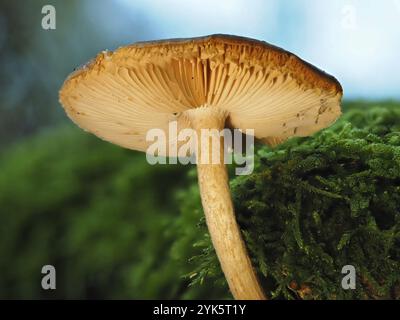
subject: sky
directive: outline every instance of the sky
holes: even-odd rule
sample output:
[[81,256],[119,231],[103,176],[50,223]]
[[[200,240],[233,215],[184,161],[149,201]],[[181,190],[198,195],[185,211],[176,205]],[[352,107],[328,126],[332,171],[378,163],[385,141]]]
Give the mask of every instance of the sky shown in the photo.
[[122,8],[121,12],[127,15],[139,14],[143,16],[151,32],[152,39],[140,39],[149,40],[199,36],[216,33],[232,34],[254,38],[272,43],[292,52],[336,77],[343,85],[345,97],[371,99],[400,98],[400,0],[338,0],[332,1],[310,0],[115,0]]

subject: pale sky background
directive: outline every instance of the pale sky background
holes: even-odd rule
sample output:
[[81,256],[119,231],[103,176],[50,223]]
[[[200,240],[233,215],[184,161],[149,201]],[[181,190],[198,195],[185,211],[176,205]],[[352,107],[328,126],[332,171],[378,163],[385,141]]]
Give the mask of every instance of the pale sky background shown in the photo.
[[[199,36],[216,33],[234,34],[263,40],[282,47],[294,53],[338,78],[344,88],[346,98],[400,98],[400,0],[337,0],[333,1],[311,0],[116,0],[116,4],[120,5],[125,15],[141,14],[151,32],[152,39],[140,39],[149,40],[166,38]],[[122,26],[117,23],[114,30],[121,30]],[[131,34],[135,30],[125,30]]]

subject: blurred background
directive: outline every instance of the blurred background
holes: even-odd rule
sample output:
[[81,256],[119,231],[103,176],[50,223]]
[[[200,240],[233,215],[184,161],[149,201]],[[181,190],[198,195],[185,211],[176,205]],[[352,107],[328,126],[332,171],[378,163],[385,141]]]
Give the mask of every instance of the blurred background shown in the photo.
[[[191,168],[179,166],[149,166],[143,155],[124,150],[101,141],[75,128],[66,117],[58,101],[58,90],[69,73],[104,49],[113,49],[136,41],[199,36],[216,33],[234,34],[264,40],[289,50],[336,77],[343,84],[346,100],[400,100],[400,64],[397,59],[400,48],[400,0],[375,1],[371,0],[339,0],[332,2],[313,0],[94,0],[44,1],[0,0],[0,298],[213,298],[227,295],[226,288],[212,290],[205,284],[196,288],[188,287],[188,280],[182,276],[191,271],[189,258],[197,253],[193,244],[197,234],[205,231],[195,226],[202,212],[196,212],[190,217],[180,215],[181,192],[192,186]],[[57,272],[57,288],[54,292],[41,290],[41,267],[46,264],[55,265]],[[56,29],[42,29],[42,7],[51,4],[56,10]]]

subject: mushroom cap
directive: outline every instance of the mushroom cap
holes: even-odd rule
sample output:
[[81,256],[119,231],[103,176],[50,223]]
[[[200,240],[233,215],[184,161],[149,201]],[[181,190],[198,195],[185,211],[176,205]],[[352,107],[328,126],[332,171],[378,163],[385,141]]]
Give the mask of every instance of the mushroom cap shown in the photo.
[[289,52],[262,41],[230,35],[211,35],[204,37],[141,42],[119,48],[113,52],[103,51],[87,64],[72,73],[65,81],[60,91],[60,101],[69,117],[79,126],[105,140],[130,149],[145,151],[152,142],[145,141],[148,129],[158,128],[166,132],[166,138],[170,140],[168,126],[171,121],[177,121],[178,130],[191,127],[184,112],[189,109],[205,106],[220,108],[227,113],[227,126],[241,130],[254,129],[255,137],[270,145],[277,145],[292,136],[308,136],[334,122],[341,115],[340,104],[343,91],[336,79]]

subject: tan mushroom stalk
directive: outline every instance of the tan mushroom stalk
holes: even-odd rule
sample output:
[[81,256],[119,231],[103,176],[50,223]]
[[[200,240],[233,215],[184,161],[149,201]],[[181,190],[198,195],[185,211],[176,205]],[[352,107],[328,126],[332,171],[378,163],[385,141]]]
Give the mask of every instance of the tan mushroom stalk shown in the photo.
[[[238,299],[265,299],[263,291],[259,283],[246,250],[235,216],[229,188],[227,171],[224,162],[224,143],[221,136],[221,140],[218,146],[221,149],[217,151],[211,141],[200,145],[196,156],[197,162],[198,179],[203,208],[207,224],[212,241],[231,291],[234,297]],[[214,108],[209,106],[204,106],[199,108],[186,111],[191,126],[200,138],[202,129],[217,129],[220,133],[225,127],[227,113],[218,108]],[[212,155],[216,150],[219,157],[219,163],[213,163]],[[201,162],[205,157],[206,163]]]
[[[147,131],[154,128],[164,130],[170,143],[174,138],[168,136],[168,126],[173,121],[177,122],[178,130],[189,128],[201,135],[201,129],[212,129],[237,128],[244,132],[248,129],[253,129],[256,137],[266,143],[273,146],[292,136],[307,136],[331,124],[340,115],[341,87],[337,80],[288,52],[264,42],[241,37],[222,35],[214,35],[200,38],[168,40],[140,43],[120,48],[113,52],[102,52],[93,60],[69,76],[60,91],[60,100],[70,118],[82,128],[106,140],[127,148],[146,152],[151,143],[145,139]],[[219,147],[219,162],[204,163],[198,159],[209,158],[214,150],[212,144],[204,144],[201,139],[196,154],[199,184],[203,207],[212,241],[231,291],[235,299],[264,299],[265,295],[254,271],[237,223],[229,189],[227,172],[223,160],[223,142]],[[168,147],[165,156],[177,156]]]

